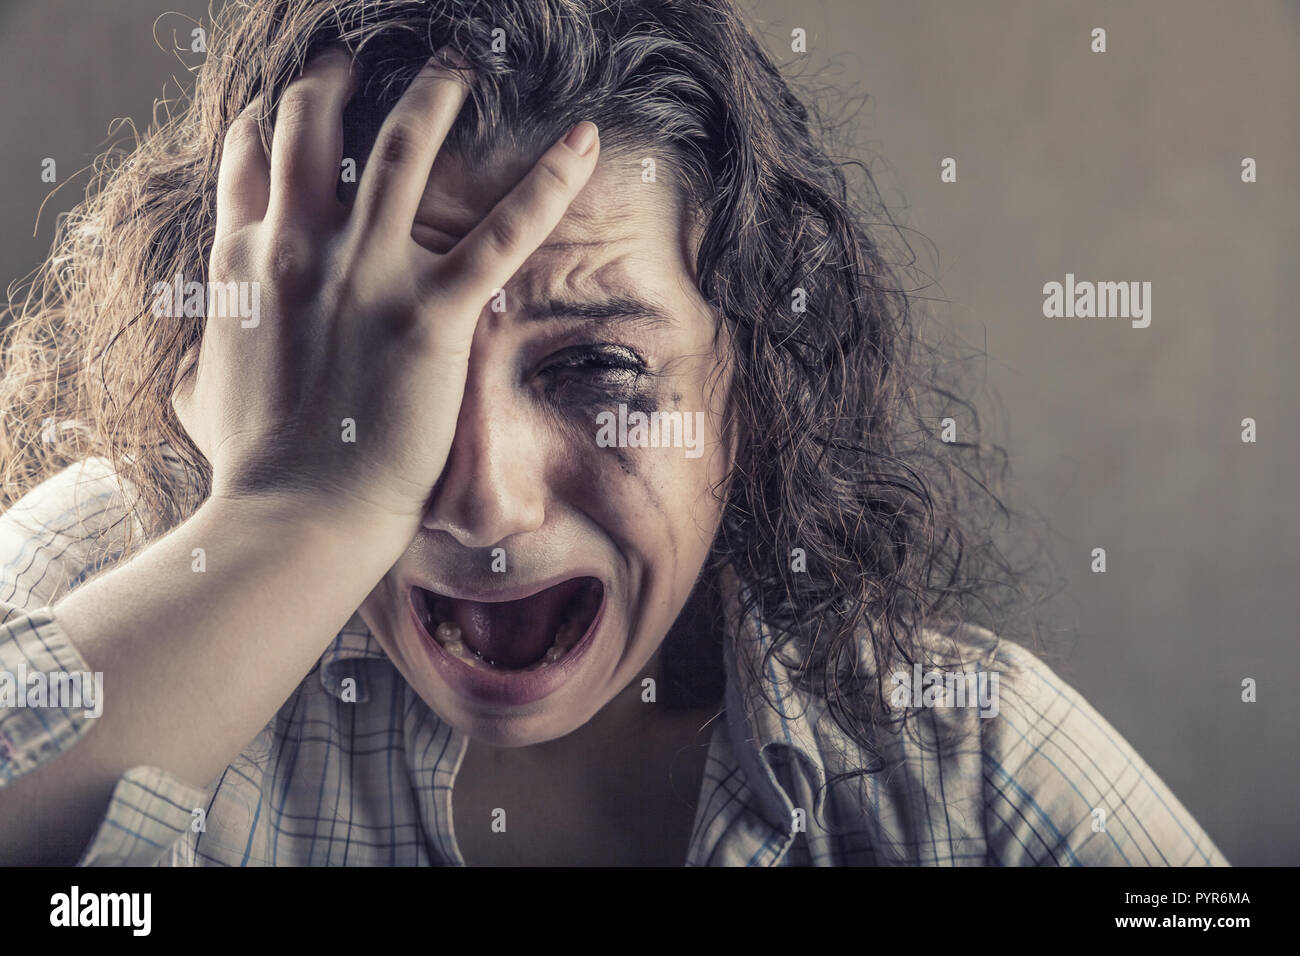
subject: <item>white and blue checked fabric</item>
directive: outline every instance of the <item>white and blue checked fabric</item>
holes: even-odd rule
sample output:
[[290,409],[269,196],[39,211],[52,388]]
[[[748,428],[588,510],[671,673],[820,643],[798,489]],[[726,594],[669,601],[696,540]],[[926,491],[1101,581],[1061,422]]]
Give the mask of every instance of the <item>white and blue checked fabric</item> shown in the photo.
[[[998,714],[984,719],[971,707],[926,708],[918,725],[921,741],[904,734],[884,744],[881,770],[824,788],[826,781],[868,760],[812,700],[789,698],[782,715],[761,701],[761,691],[734,653],[762,655],[762,628],[749,623],[744,641],[726,651],[726,697],[713,729],[686,865],[1175,865],[1228,865],[1222,854],[1155,773],[1102,717],[1033,654],[982,629],[967,626],[959,637],[979,666],[1001,675]],[[272,720],[237,760],[205,788],[188,785],[160,768],[136,767],[122,776],[95,837],[82,854],[81,865],[463,865],[453,829],[451,793],[466,741],[413,693],[356,614]],[[86,671],[87,666],[59,626],[56,601],[121,555],[123,495],[106,460],[89,459],[45,481],[0,518],[0,671]],[[5,784],[71,749],[93,723],[80,709],[0,707],[0,808]],[[962,744],[935,752],[933,735],[965,730]],[[773,687],[789,687],[777,661],[764,672]],[[355,678],[356,701],[344,701],[342,681]],[[205,830],[191,829],[197,807],[206,810]]]

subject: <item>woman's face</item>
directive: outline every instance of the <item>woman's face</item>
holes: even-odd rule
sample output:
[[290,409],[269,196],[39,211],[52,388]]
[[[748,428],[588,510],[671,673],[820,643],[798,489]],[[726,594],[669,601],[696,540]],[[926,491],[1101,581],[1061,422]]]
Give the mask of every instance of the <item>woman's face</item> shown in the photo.
[[[640,164],[601,163],[559,226],[482,313],[469,359],[467,384],[449,459],[415,541],[362,605],[362,617],[404,677],[442,718],[473,738],[495,746],[524,746],[564,736],[585,723],[646,668],[692,591],[719,523],[722,508],[714,489],[730,470],[731,450],[722,437],[722,414],[729,381],[725,336],[715,341],[716,320],[694,283],[692,238],[670,184],[642,181]],[[433,251],[447,251],[516,183],[529,164],[520,157],[473,169],[445,153],[434,166],[412,236]]]

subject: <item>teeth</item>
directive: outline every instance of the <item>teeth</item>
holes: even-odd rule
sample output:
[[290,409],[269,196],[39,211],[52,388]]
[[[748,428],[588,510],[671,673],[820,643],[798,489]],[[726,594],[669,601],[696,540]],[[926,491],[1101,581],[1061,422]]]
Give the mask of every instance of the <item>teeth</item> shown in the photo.
[[[523,670],[530,671],[540,670],[562,660],[570,649],[582,638],[584,632],[578,622],[570,620],[561,625],[557,632],[552,645],[547,649],[542,659]],[[475,666],[490,667],[491,665],[474,652],[464,643],[461,628],[453,622],[441,622],[433,630],[433,637],[452,655]],[[432,619],[426,620],[426,626],[432,625]]]

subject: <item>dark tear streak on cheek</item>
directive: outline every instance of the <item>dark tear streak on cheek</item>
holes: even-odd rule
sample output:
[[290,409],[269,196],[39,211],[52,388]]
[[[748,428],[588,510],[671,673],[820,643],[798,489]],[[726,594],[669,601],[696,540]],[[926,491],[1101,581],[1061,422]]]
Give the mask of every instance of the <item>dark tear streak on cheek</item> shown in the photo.
[[[665,451],[665,449],[611,447],[603,450],[613,455],[624,475],[633,480],[642,493],[627,495],[625,489],[618,489],[620,496],[628,499],[624,507],[644,511],[647,507],[650,512],[658,515],[663,528],[667,530],[672,556],[673,573],[677,570],[679,555],[679,543],[675,528],[667,513],[663,495],[643,471],[644,459],[637,461],[637,455]],[[673,397],[674,407],[680,404],[681,396],[676,393]],[[634,515],[634,519],[641,520],[643,515]]]
[[[625,473],[639,485],[645,496],[639,496],[628,506],[639,509],[646,509],[657,518],[665,532],[671,552],[671,567],[669,580],[676,580],[679,562],[679,541],[676,527],[667,512],[663,495],[642,471],[632,463],[632,456],[629,452],[644,454],[654,452],[663,452],[664,449],[621,449],[616,449],[619,453],[619,462]],[[646,520],[647,514],[635,515],[636,521]]]
[[[663,476],[664,470],[654,467],[657,461],[651,461],[648,469],[645,454],[681,453],[679,449],[639,448],[615,447],[595,449],[611,456],[625,477],[632,480],[636,487],[629,487],[627,482],[609,480],[594,475],[593,487],[604,488],[604,493],[621,500],[621,507],[631,509],[630,516],[634,521],[642,521],[650,514],[656,515],[662,529],[666,531],[671,552],[672,574],[675,579],[680,559],[680,543],[676,525],[668,513],[664,494],[652,480],[656,475]],[[640,411],[648,416],[665,404],[652,388],[624,399],[630,411]],[[680,410],[683,399],[681,392],[673,391],[671,395],[671,407]],[[581,440],[594,443],[592,433],[586,433]],[[668,474],[671,486],[671,469]],[[664,467],[669,467],[665,460]]]
[[615,456],[618,463],[624,474],[630,477],[637,477],[637,470],[627,449],[616,447],[609,449]]

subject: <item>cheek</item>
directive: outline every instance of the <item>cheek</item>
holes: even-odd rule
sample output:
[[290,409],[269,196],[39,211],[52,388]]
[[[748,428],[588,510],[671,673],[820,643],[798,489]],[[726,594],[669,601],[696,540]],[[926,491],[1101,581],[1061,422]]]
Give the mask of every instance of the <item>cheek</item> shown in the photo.
[[[598,427],[593,414],[589,429],[581,434],[569,428],[564,436],[556,435],[558,453],[552,469],[552,491],[594,522],[657,588],[671,582],[673,592],[692,587],[716,532],[722,509],[716,490],[728,472],[729,459],[722,442],[720,411],[705,408],[701,388],[688,397],[673,391],[659,404],[659,411],[680,414],[681,429],[661,423],[657,431],[652,424],[644,435],[637,432],[633,418],[625,431],[626,444],[603,448],[596,440]],[[657,435],[660,447],[642,447],[646,435]],[[616,405],[610,411],[615,420],[619,414]]]

